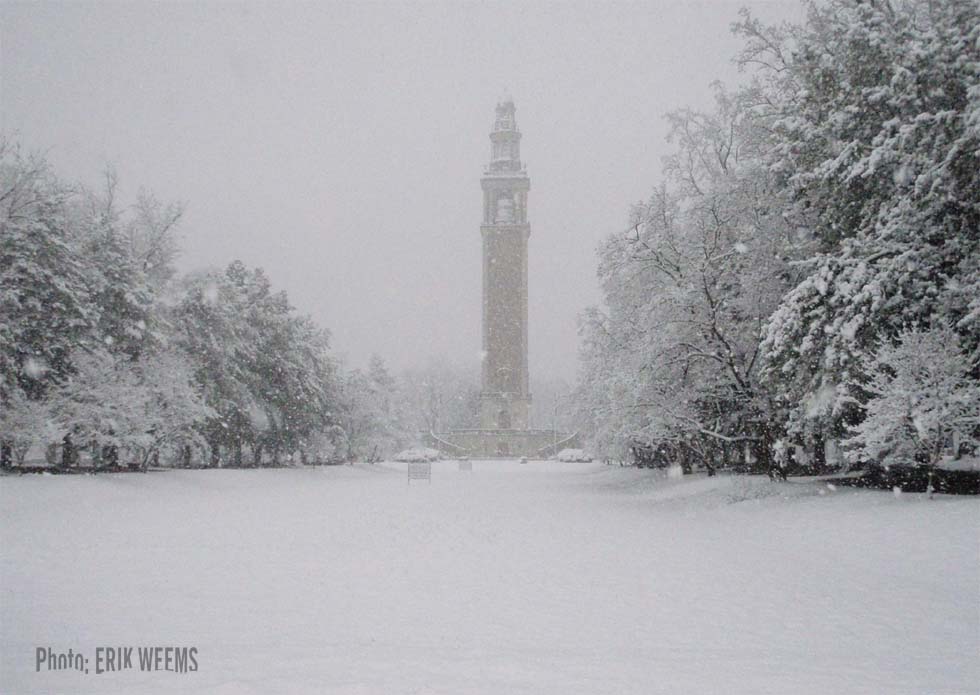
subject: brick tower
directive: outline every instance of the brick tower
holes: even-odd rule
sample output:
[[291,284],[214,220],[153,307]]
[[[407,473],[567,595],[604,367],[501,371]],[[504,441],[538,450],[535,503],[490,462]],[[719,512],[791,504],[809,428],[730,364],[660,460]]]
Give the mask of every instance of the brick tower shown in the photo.
[[531,400],[528,367],[528,243],[530,228],[527,217],[527,198],[530,182],[520,156],[520,133],[516,126],[514,101],[506,96],[496,105],[496,115],[490,136],[491,156],[481,181],[483,193],[482,246],[483,251],[482,338],[483,355],[480,423],[478,428],[420,433],[422,441],[449,456],[471,456],[489,458],[542,458],[554,455],[563,448],[579,447],[577,433],[565,433],[550,429],[530,429],[529,414]]
[[481,429],[527,429],[530,403],[528,364],[528,330],[527,257],[530,228],[527,218],[527,196],[531,184],[520,158],[520,132],[517,128],[513,99],[505,96],[496,107],[496,114],[491,135],[491,159],[481,179],[483,194],[483,219],[481,227],[483,254],[482,355]]

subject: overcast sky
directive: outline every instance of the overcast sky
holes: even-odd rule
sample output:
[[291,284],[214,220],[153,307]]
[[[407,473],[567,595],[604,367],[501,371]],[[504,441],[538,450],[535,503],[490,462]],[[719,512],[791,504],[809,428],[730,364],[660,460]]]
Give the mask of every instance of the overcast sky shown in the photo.
[[489,133],[496,101],[506,90],[514,97],[532,189],[529,199],[530,360],[532,377],[575,377],[578,313],[598,299],[594,251],[601,238],[625,228],[629,204],[646,197],[658,179],[661,157],[666,153],[664,113],[682,106],[707,107],[713,79],[738,80],[730,60],[739,45],[728,29],[744,3],[765,19],[798,19],[802,13],[796,1],[750,3],[716,1],[621,4],[465,3],[194,4],[1,4],[0,17],[0,128],[27,146],[44,150],[60,175],[93,185],[108,162],[117,167],[125,197],[145,186],[162,199],[185,201],[182,270],[225,265],[235,258],[265,268],[275,287],[286,289],[294,305],[332,331],[334,348],[359,366],[375,351],[398,369],[442,355],[462,364],[477,364],[480,341],[480,175],[489,155]]

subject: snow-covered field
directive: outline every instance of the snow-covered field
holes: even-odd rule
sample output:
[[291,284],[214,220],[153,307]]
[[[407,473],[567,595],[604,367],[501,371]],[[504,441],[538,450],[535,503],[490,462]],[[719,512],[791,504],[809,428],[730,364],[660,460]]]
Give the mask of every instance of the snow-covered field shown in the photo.
[[[454,462],[435,463],[432,482],[406,484],[404,464],[288,470],[193,471],[93,476],[29,476],[0,478],[0,691],[5,692],[425,693],[975,693],[980,682],[980,616],[978,612],[980,513],[979,500],[826,488],[820,483],[770,484],[768,480],[720,477],[671,480],[654,473],[587,463],[475,462],[473,473],[459,472]],[[96,646],[197,646],[197,673],[93,673]],[[90,658],[91,672],[34,672],[37,646],[80,650]]]

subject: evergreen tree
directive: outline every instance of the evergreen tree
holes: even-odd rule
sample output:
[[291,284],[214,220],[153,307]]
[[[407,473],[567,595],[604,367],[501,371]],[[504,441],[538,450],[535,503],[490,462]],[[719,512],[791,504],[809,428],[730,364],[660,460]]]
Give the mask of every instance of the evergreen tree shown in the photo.
[[791,429],[841,431],[842,423],[857,423],[862,415],[856,404],[866,377],[864,356],[880,342],[892,341],[907,324],[951,323],[971,351],[980,344],[980,70],[980,7],[972,0],[885,2],[834,1],[811,5],[806,25],[793,32],[768,31],[748,17],[738,26],[748,39],[745,60],[759,67],[758,114],[772,130],[771,168],[783,178],[790,200],[785,214],[796,219],[819,249],[804,267],[807,276],[789,293],[768,322],[763,347],[768,381],[791,403]]
[[51,385],[61,382],[71,372],[71,353],[88,342],[99,314],[93,301],[85,264],[75,240],[68,230],[71,190],[56,180],[44,160],[36,156],[23,156],[16,144],[0,139],[0,317],[0,408],[19,388],[31,399],[41,398]]
[[980,382],[970,376],[977,362],[966,353],[956,332],[948,325],[940,324],[930,329],[913,328],[903,330],[894,343],[886,342],[865,358],[865,370],[870,377],[865,387],[870,399],[860,405],[865,417],[851,432],[852,436],[847,441],[849,459],[853,461],[884,461],[895,464],[914,465],[920,463],[935,466],[940,462],[944,447],[955,441],[977,444],[973,437],[980,427]]
[[236,260],[223,273],[209,272],[189,279],[175,314],[181,348],[194,360],[197,382],[217,415],[205,425],[212,452],[212,463],[217,463],[222,449],[230,450],[233,465],[243,465],[243,447],[250,447],[257,466],[266,451],[278,462],[282,455],[304,449],[313,437],[333,424],[335,367],[327,351],[327,336],[306,317],[296,316],[284,292],[274,292],[261,269],[250,270]]

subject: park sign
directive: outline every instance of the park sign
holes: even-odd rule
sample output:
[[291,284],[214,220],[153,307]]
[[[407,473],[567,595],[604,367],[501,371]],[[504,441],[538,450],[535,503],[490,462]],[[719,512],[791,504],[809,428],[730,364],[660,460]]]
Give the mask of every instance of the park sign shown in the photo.
[[423,479],[428,480],[431,484],[431,462],[426,461],[424,462],[408,462],[407,477],[408,484],[410,484],[412,480],[419,480]]

